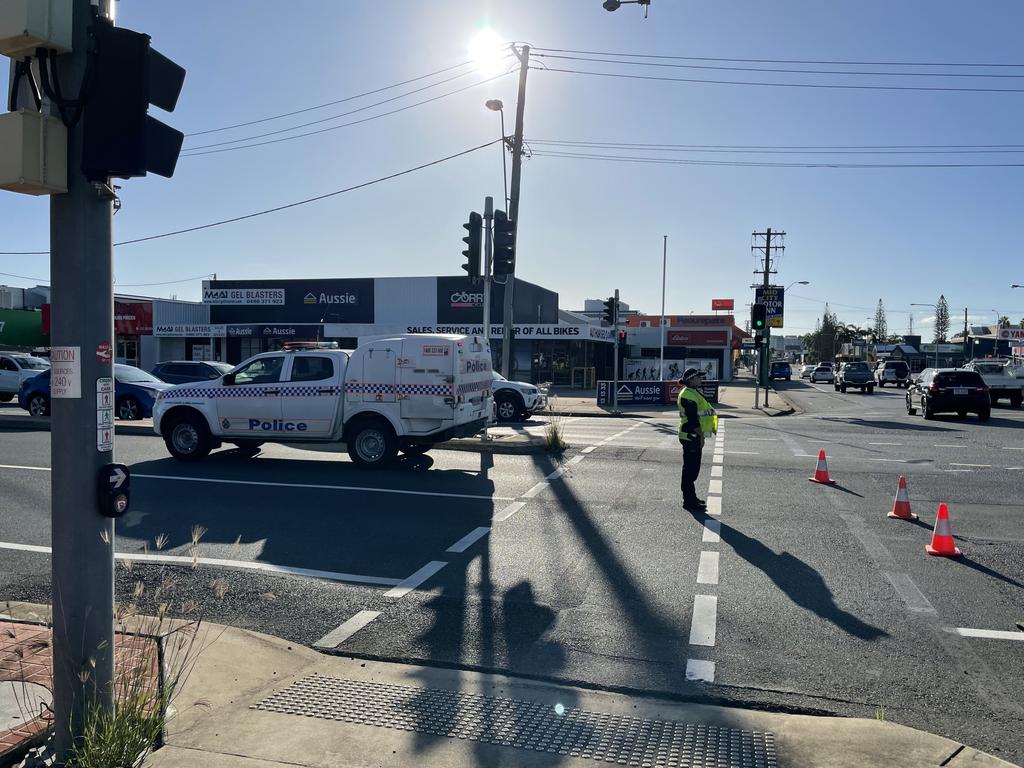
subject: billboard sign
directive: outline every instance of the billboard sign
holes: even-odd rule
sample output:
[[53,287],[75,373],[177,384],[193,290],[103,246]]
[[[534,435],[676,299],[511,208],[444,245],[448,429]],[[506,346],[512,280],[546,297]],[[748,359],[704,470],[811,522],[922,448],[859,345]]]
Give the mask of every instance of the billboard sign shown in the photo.
[[204,285],[203,302],[210,305],[210,323],[217,325],[250,325],[263,324],[296,325],[326,322],[349,323],[372,323],[374,318],[374,282],[372,278],[341,278],[337,279],[309,279],[244,281],[216,280]]
[[203,292],[203,303],[215,305],[283,305],[285,301],[285,292],[284,288],[224,287],[204,287]]
[[114,326],[116,335],[151,335],[153,331],[153,310],[151,302],[128,302],[114,301]]
[[783,327],[784,312],[784,288],[780,286],[767,286],[769,287],[758,286],[755,292],[755,303],[765,305],[767,309],[767,320],[769,328],[779,328]]
[[671,346],[693,346],[698,347],[702,346],[723,347],[728,346],[728,331],[724,330],[716,331],[701,330],[685,331],[669,330],[666,335],[666,345]]
[[723,310],[734,311],[734,299],[712,299],[712,310],[715,311]]
[[998,332],[998,338],[1005,340],[1007,339],[1018,340],[1024,339],[1024,329],[1020,328],[1001,328]]

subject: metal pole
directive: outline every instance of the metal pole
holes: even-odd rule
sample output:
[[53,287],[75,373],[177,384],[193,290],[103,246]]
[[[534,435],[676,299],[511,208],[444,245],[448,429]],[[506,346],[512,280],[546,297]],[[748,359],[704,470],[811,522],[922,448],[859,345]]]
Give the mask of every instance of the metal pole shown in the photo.
[[[519,209],[523,140],[525,100],[530,48],[525,44],[518,54],[521,63],[516,111],[516,119],[513,149],[511,184],[508,215],[510,220],[515,223],[515,244],[516,262],[519,256]],[[504,305],[503,314],[504,336],[502,355],[502,374],[511,379],[511,351],[513,340],[513,294],[515,280],[514,276],[515,270],[513,265],[513,271],[507,275],[504,290]]]
[[[112,196],[108,188],[88,182],[80,171],[83,151],[83,122],[68,129],[68,193],[51,197],[50,220],[52,305],[52,348],[55,358],[76,362],[60,365],[68,371],[61,384],[65,397],[53,396],[51,408],[51,484],[53,692],[55,748],[61,762],[83,734],[87,713],[96,708],[113,711],[113,651],[114,521],[99,514],[96,485],[101,467],[113,461],[112,444],[104,444],[113,431],[99,432],[99,421],[113,415],[113,408],[100,410],[97,399],[98,380],[112,378],[113,341]],[[85,74],[93,10],[89,0],[73,0],[73,53],[57,56],[58,76],[72,99],[76,95]],[[99,355],[106,348],[110,356]]]
[[[492,245],[493,200],[492,196],[486,196],[485,200],[484,213],[484,224],[485,228],[484,237],[483,291],[483,316],[484,336],[490,354],[491,294]],[[490,436],[486,422],[483,431],[483,439],[489,442]]]
[[666,334],[665,327],[666,322],[665,311],[666,278],[667,272],[667,235],[663,235],[663,270],[662,293],[660,328],[660,351],[659,374],[659,379],[664,379],[664,351]]
[[618,413],[617,400],[617,395],[619,375],[619,353],[618,330],[618,318],[619,290],[615,288],[614,299],[613,339],[614,374],[613,379],[613,413]]
[[[765,297],[767,297],[768,289],[770,284],[771,262],[771,252],[772,232],[771,228],[767,228],[766,232],[765,257],[763,279],[763,285]],[[760,373],[765,391],[765,405],[767,405],[767,397],[769,365],[768,355],[762,354],[761,357]],[[763,343],[766,351],[770,349],[770,321],[766,320],[763,336]]]
[[498,111],[500,115],[502,139],[501,147],[503,163],[503,197],[506,210],[509,203],[508,176],[507,171],[507,158],[506,154],[507,148],[505,140],[504,108]]
[[[754,407],[756,410],[759,406],[759,391],[760,383],[759,376],[755,374],[755,396]],[[756,363],[756,370],[759,374],[761,357],[760,346],[758,345],[755,351]]]

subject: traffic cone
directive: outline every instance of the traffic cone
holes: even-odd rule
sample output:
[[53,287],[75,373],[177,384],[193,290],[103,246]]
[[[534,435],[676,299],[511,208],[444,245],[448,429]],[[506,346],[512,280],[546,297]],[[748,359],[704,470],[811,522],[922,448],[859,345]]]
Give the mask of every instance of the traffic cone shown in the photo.
[[888,513],[887,517],[906,520],[917,520],[918,516],[912,513],[908,495],[906,478],[900,475],[899,479],[897,492],[892,510]]
[[821,484],[826,484],[831,485],[836,483],[830,478],[828,470],[826,457],[824,449],[820,449],[814,476],[808,480]]
[[953,557],[961,555],[961,551],[956,547],[952,534],[949,519],[947,503],[940,503],[934,528],[931,543],[925,547],[928,555]]

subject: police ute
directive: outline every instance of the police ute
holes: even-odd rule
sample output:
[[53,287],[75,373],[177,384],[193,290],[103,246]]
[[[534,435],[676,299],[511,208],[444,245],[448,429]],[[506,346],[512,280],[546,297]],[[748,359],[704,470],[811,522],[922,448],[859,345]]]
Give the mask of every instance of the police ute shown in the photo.
[[393,460],[398,452],[415,456],[446,440],[473,435],[484,428],[493,410],[490,343],[480,337],[433,334],[408,334],[374,339],[352,350],[340,350],[335,343],[289,342],[282,351],[258,354],[217,379],[174,386],[159,394],[153,410],[154,428],[175,458],[184,461],[198,461],[226,442],[253,456],[264,442],[299,444],[343,443],[353,462],[362,467],[378,468]]

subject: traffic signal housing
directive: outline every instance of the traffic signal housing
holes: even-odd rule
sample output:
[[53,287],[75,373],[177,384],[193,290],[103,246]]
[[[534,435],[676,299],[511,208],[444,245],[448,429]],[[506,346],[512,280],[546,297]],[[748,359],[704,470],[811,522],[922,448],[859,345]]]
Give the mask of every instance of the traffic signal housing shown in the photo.
[[613,326],[616,324],[617,320],[618,308],[616,299],[613,297],[609,297],[604,303],[604,309],[602,312],[602,318],[608,325]]
[[462,239],[468,247],[461,252],[466,259],[466,263],[462,265],[462,269],[466,271],[470,278],[476,279],[481,276],[481,268],[482,229],[483,221],[482,215],[476,212],[471,212],[467,223],[462,225],[469,233]]
[[103,19],[96,18],[91,29],[95,53],[83,115],[84,138],[82,170],[89,181],[103,181],[110,177],[128,178],[144,176],[151,172],[166,177],[173,175],[185,135],[147,114],[151,104],[167,111],[174,110],[184,82],[186,70],[153,49],[148,35],[117,27]]
[[495,210],[493,216],[493,254],[492,259],[494,276],[514,274],[515,268],[515,248],[516,232],[515,223],[508,219],[506,212],[501,210]]
[[756,333],[763,330],[766,326],[767,316],[767,307],[763,304],[753,304],[751,308],[751,329]]

